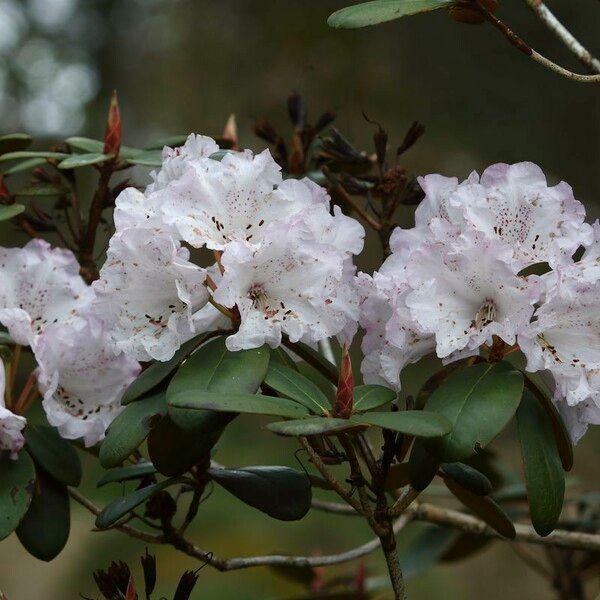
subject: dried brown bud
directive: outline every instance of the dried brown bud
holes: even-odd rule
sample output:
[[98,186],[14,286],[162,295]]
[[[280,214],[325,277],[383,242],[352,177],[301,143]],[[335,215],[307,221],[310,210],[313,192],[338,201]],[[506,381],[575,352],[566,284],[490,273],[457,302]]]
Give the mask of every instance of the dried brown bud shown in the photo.
[[116,89],[112,95],[108,115],[107,124],[104,136],[104,153],[109,154],[118,155],[121,145],[122,131],[120,113]]
[[305,128],[307,121],[307,108],[306,104],[298,92],[292,91],[288,97],[287,103],[288,107],[288,112],[290,119],[294,125],[299,128]]
[[353,407],[353,402],[354,382],[351,359],[349,354],[348,347],[344,345],[342,351],[342,356],[341,360],[334,412],[336,417],[343,418],[348,418],[352,415]]
[[316,134],[322,131],[334,121],[337,115],[335,111],[329,110],[321,115],[317,121],[314,127]]
[[[455,21],[467,24],[482,24],[486,19],[484,15],[477,5],[477,0],[464,0],[449,8],[449,16]],[[494,13],[498,7],[498,0],[479,0],[479,4],[492,13]],[[470,8],[469,3],[474,6]]]
[[145,555],[140,558],[142,566],[144,578],[145,590],[146,596],[149,597],[152,593],[156,584],[156,559],[154,555],[149,554],[147,548]]
[[189,599],[196,584],[197,583],[198,575],[200,569],[194,571],[185,571],[181,577],[176,591],[173,600],[189,600]]
[[419,121],[414,121],[405,135],[405,137],[402,143],[398,148],[396,154],[397,157],[404,153],[413,146],[424,133],[425,129],[424,125],[418,122]]

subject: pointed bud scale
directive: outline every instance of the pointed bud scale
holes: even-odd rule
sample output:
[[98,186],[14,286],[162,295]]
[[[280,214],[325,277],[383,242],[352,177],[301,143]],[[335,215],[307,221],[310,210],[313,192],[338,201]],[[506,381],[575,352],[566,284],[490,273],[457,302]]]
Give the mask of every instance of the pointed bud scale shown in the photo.
[[236,117],[233,112],[229,117],[224,128],[223,133],[223,138],[231,143],[231,150],[239,150],[238,140],[237,125]]
[[353,410],[353,400],[354,382],[351,359],[349,353],[348,348],[345,344],[343,347],[340,368],[335,407],[334,411],[336,416],[340,418],[349,418]]
[[121,120],[116,89],[112,95],[108,115],[107,124],[104,137],[104,153],[118,155],[121,145],[122,131]]

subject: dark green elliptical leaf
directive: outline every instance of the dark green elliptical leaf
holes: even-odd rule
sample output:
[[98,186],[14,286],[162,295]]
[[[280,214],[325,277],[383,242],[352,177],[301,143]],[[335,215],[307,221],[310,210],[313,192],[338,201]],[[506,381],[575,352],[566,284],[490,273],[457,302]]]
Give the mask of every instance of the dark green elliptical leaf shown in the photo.
[[300,520],[310,509],[312,495],[310,481],[306,474],[287,467],[279,466],[255,466],[238,469],[209,469],[208,473],[215,481],[243,502],[277,519],[287,521]]
[[97,528],[104,529],[110,527],[131,511],[144,502],[152,497],[155,493],[172,485],[185,482],[185,478],[172,478],[167,480],[141,488],[127,495],[120,498],[106,506],[98,516],[95,522]]
[[413,538],[409,544],[399,555],[399,561],[405,578],[412,578],[432,567],[448,552],[456,540],[458,535],[456,531],[452,529],[436,525],[428,524],[422,528],[420,532]]
[[353,408],[354,412],[364,412],[372,410],[390,402],[396,399],[397,395],[393,390],[379,385],[361,385],[354,388],[353,403]]
[[493,488],[489,479],[483,474],[468,465],[457,462],[455,463],[443,463],[441,466],[443,474],[451,479],[472,493],[483,496],[490,494]]
[[[205,396],[214,399],[214,393],[222,393],[225,399],[228,393],[255,394],[265,377],[269,362],[269,349],[265,346],[250,350],[231,352],[226,349],[224,338],[215,338],[189,357],[178,370],[167,388],[167,401],[169,405],[169,414],[174,423],[184,430],[207,431],[214,431],[223,427],[234,417],[230,414],[222,414],[217,412],[204,410],[199,406],[193,409],[194,403],[201,403]],[[184,404],[187,408],[177,408]],[[202,392],[211,392],[206,395]]]
[[353,415],[350,420],[358,424],[368,424],[395,431],[411,436],[427,438],[437,438],[447,435],[451,430],[451,424],[447,418],[435,412],[429,411],[418,411],[381,412],[372,412],[365,414]]
[[121,403],[126,405],[142,397],[166,379],[183,361],[192,350],[201,343],[206,334],[202,334],[184,343],[171,359],[165,362],[157,361],[153,363],[142,372],[130,385],[124,393]]
[[504,428],[516,411],[520,401],[523,389],[523,376],[505,361],[491,364],[484,363],[471,366],[451,376],[433,392],[426,404],[426,409],[443,415],[450,421],[453,427],[451,432],[443,438],[427,441],[428,450],[439,457],[442,462],[451,462],[462,461],[488,445]]
[[290,367],[284,366],[275,361],[271,361],[264,381],[264,383],[280,394],[297,402],[309,409],[312,413],[326,415],[331,408],[328,399],[318,386],[306,377]]
[[54,479],[42,469],[37,469],[37,477],[33,498],[28,510],[16,531],[18,538],[26,550],[35,557],[44,561],[51,561],[62,551],[68,539],[70,530],[70,507],[67,486]]
[[454,0],[372,0],[343,8],[330,15],[327,22],[330,27],[337,28],[360,28],[394,20],[402,17],[451,6]]
[[124,461],[141,445],[148,435],[156,418],[166,414],[167,410],[165,396],[165,392],[159,392],[154,395],[129,405],[125,409],[112,423],[105,438],[100,447],[99,459],[103,467],[108,468],[116,467]]
[[25,514],[31,502],[35,481],[35,474],[33,461],[27,452],[21,451],[15,460],[11,459],[9,452],[3,450],[0,454],[0,541],[14,531]]
[[8,220],[24,212],[25,210],[25,206],[21,204],[13,204],[9,205],[0,205],[0,221]]
[[135,464],[129,465],[108,470],[97,483],[95,487],[101,487],[109,483],[116,482],[120,482],[137,479],[142,479],[147,476],[156,473],[156,467],[150,462],[140,462]]
[[24,433],[28,449],[38,464],[52,477],[66,485],[77,486],[81,483],[82,471],[81,464],[76,450],[70,443],[61,437],[55,428],[42,425],[28,425]]
[[562,508],[565,490],[565,479],[550,419],[546,412],[529,391],[525,390],[517,415],[518,430],[523,460],[528,498],[532,523],[538,535],[545,536],[552,532],[558,521]]
[[364,429],[367,425],[352,422],[351,420],[347,419],[320,417],[311,417],[309,418],[271,423],[265,427],[271,431],[280,435],[291,436],[302,436],[321,435],[343,431]]
[[429,453],[426,448],[423,440],[416,439],[413,444],[409,458],[409,479],[412,487],[418,491],[422,491],[427,488],[437,473],[440,466],[440,460]]
[[495,501],[488,497],[475,494],[465,489],[447,477],[444,481],[446,485],[455,497],[484,521],[492,528],[506,538],[513,539],[516,535],[514,524],[505,512]]

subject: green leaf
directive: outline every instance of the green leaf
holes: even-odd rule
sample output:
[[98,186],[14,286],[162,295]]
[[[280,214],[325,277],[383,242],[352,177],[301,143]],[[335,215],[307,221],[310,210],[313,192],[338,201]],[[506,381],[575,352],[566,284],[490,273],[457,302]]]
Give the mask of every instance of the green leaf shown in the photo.
[[529,380],[527,386],[541,404],[550,419],[559,454],[564,470],[568,472],[572,469],[574,460],[574,452],[571,437],[565,425],[561,416],[552,400],[536,386],[529,376]]
[[32,138],[28,134],[22,133],[14,133],[0,136],[0,155],[3,154],[18,151],[23,151],[32,144]]
[[37,463],[56,480],[66,485],[77,486],[81,483],[82,471],[81,464],[76,450],[70,443],[61,437],[55,428],[42,425],[27,425],[24,434],[28,449]]
[[[210,457],[210,452],[219,439],[225,426],[235,417],[229,414],[213,413],[217,418],[216,422],[210,421],[204,429],[198,428],[186,431],[178,427],[169,416],[163,417],[152,429],[148,437],[148,453],[154,465],[159,472],[168,476],[176,476],[181,475],[200,462],[206,462]],[[199,414],[204,414],[201,410]]]
[[9,175],[21,172],[27,170],[31,170],[39,166],[46,164],[46,160],[38,158],[33,158],[24,160],[14,165],[5,171],[4,172],[4,176]]
[[490,494],[492,491],[492,485],[489,479],[483,474],[474,468],[459,462],[453,463],[442,463],[441,467],[444,474],[464,488],[475,494],[483,496]]
[[390,467],[384,484],[384,491],[390,491],[399,489],[405,486],[410,482],[409,473],[409,464],[405,462],[403,463],[395,464]]
[[48,159],[61,160],[67,158],[72,155],[63,152],[35,151],[16,151],[0,155],[0,162],[21,159]]
[[396,392],[383,386],[375,385],[361,385],[354,388],[353,403],[353,410],[356,412],[364,412],[375,409],[396,399],[397,395]]
[[162,163],[162,152],[159,150],[152,150],[148,151],[143,151],[133,156],[125,157],[126,162],[132,164],[141,166],[156,167],[160,167]]
[[405,578],[412,578],[434,566],[441,558],[452,546],[455,542],[458,535],[457,532],[449,528],[436,525],[428,524],[422,528],[420,532],[415,536],[404,550],[399,555],[399,560],[402,571]]
[[31,502],[35,481],[34,464],[28,453],[21,451],[16,460],[10,459],[10,452],[4,451],[0,453],[0,541],[14,531],[25,514]]
[[327,398],[317,385],[295,370],[277,363],[278,362],[270,362],[264,383],[280,394],[301,404],[315,414],[328,414],[331,407]]
[[95,522],[96,527],[100,529],[105,529],[113,525],[123,517],[138,506],[148,500],[156,493],[172,485],[186,482],[185,478],[170,478],[170,479],[138,489],[132,493],[120,498],[106,506],[98,516]]
[[375,412],[352,416],[350,420],[356,423],[364,423],[388,429],[416,437],[433,438],[441,437],[449,433],[452,427],[450,422],[443,416],[434,412],[410,410],[411,411],[385,412]]
[[276,519],[287,521],[299,520],[306,515],[311,505],[312,493],[310,481],[306,474],[287,467],[279,466],[255,466],[238,469],[209,469],[208,473],[219,484],[232,494],[245,503],[263,512]]
[[129,405],[125,409],[111,424],[105,439],[101,444],[99,456],[101,465],[106,468],[116,467],[128,458],[143,442],[150,432],[154,420],[160,415],[165,415],[167,411],[164,391]]
[[35,557],[44,561],[51,561],[60,553],[66,544],[70,531],[70,506],[67,488],[64,484],[57,481],[40,469],[37,473],[35,489],[30,507],[16,530],[18,538],[26,550]]
[[163,147],[167,146],[173,148],[179,147],[183,145],[187,139],[188,135],[176,135],[152,143],[143,149],[147,151],[152,150],[157,150],[162,151]]
[[540,536],[545,536],[551,533],[557,524],[563,505],[565,489],[565,478],[557,448],[550,418],[529,390],[525,390],[521,403],[517,412],[517,420],[532,524]]
[[406,16],[451,6],[454,0],[375,0],[354,5],[335,11],[328,19],[328,26],[335,28],[360,28],[394,20]]
[[120,404],[126,405],[141,398],[145,394],[150,391],[167,378],[185,359],[196,347],[200,345],[205,338],[207,334],[201,334],[183,344],[170,360],[164,362],[160,361],[154,362],[141,373],[130,385],[125,392]]
[[440,465],[439,459],[429,454],[422,440],[416,439],[413,445],[409,459],[409,475],[411,486],[418,491],[422,491],[427,488],[437,473]]
[[113,157],[102,153],[85,153],[83,154],[74,154],[61,161],[58,166],[61,169],[73,169],[102,163]]
[[444,415],[452,423],[452,430],[446,437],[428,442],[428,450],[435,454],[444,462],[462,461],[488,445],[505,427],[514,414],[519,404],[523,389],[523,375],[506,362],[490,364],[484,363],[472,366],[452,375],[432,393],[426,404],[426,409]]
[[293,436],[306,436],[326,434],[352,430],[364,429],[365,425],[355,423],[350,420],[346,419],[319,417],[312,417],[300,420],[294,420],[271,423],[266,426],[269,430],[280,435]]
[[60,184],[48,183],[39,183],[21,188],[15,192],[15,196],[58,196],[63,195],[69,192],[68,188]]
[[509,517],[499,505],[494,500],[487,496],[481,496],[473,493],[465,489],[450,479],[445,477],[444,482],[453,495],[462,503],[471,510],[491,527],[503,536],[510,539],[514,539],[516,534],[514,525]]
[[316,369],[304,361],[300,361],[295,363],[297,370],[303,375],[317,385],[323,394],[328,398],[328,402],[330,406],[333,406],[335,402],[336,388],[329,379]]
[[282,348],[278,347],[279,348],[271,349],[271,353],[269,366],[276,363],[282,366],[290,368],[294,370],[298,370],[297,365],[289,354]]
[[0,205],[0,221],[8,220],[24,212],[25,210],[25,206],[20,204],[13,204],[9,205]]
[[261,395],[226,393],[222,392],[210,392],[204,391],[200,397],[194,389],[187,392],[181,392],[170,402],[169,407],[190,410],[204,410],[287,417],[296,419],[309,415],[308,409],[294,401],[288,399]]
[[[71,147],[84,152],[89,153],[104,154],[104,142],[102,141],[84,137],[71,137],[65,140]],[[119,156],[122,158],[127,158],[132,157],[144,151],[141,150],[125,146],[121,146],[119,150]]]
[[[269,349],[265,346],[250,350],[231,352],[226,349],[224,338],[216,338],[202,347],[188,358],[180,367],[167,388],[167,401],[169,405],[169,413],[174,422],[183,429],[191,430],[200,428],[205,431],[214,422],[215,429],[221,429],[227,422],[214,413],[206,418],[200,410],[181,409],[177,407],[179,397],[185,403],[190,402],[192,395],[198,402],[202,401],[203,392],[222,392],[224,396],[228,394],[254,394],[258,389],[266,374],[269,362]],[[231,421],[231,415],[226,417]]]
[[95,487],[101,487],[109,483],[116,482],[120,482],[137,479],[141,479],[145,477],[156,473],[156,467],[150,462],[145,461],[122,467],[111,469],[105,473],[97,483]]

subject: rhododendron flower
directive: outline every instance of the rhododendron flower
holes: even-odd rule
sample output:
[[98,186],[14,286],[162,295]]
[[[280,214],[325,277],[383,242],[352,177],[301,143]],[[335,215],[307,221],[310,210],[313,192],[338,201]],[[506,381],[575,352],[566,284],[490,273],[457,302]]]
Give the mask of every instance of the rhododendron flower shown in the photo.
[[121,410],[120,400],[125,390],[140,372],[140,366],[136,361],[124,355],[116,356],[108,342],[105,324],[95,316],[90,315],[75,319],[67,324],[51,324],[37,342],[34,352],[38,365],[36,373],[39,388],[43,396],[43,405],[49,423],[57,428],[62,437],[69,439],[83,438],[85,446],[91,446],[103,439],[108,426]]
[[205,285],[206,271],[189,261],[189,252],[170,237],[158,235],[147,229],[130,228],[118,233],[111,239],[106,261],[100,272],[100,278],[93,286],[98,295],[98,307],[111,325],[109,336],[117,352],[123,352],[135,359],[145,361],[152,359],[169,360],[181,345],[195,335],[194,315],[206,305],[209,296]]
[[510,265],[511,248],[498,240],[487,238],[482,233],[470,231],[461,235],[453,242],[426,242],[411,254],[407,268],[407,278],[412,289],[405,299],[413,318],[422,330],[435,336],[437,355],[443,359],[455,352],[475,353],[482,344],[491,342],[493,335],[497,335],[508,344],[514,344],[518,333],[528,325],[534,310],[534,304],[539,300],[544,287],[538,277],[525,278],[516,276]]
[[568,268],[565,276],[545,277],[549,288],[544,302],[536,311],[536,318],[519,336],[519,344],[527,359],[527,370],[534,371],[549,370],[556,381],[556,392],[572,406],[590,399],[600,406],[600,335],[600,279],[593,284],[586,280],[581,272]]
[[15,414],[5,407],[5,395],[6,377],[5,368],[0,358],[0,450],[9,451],[14,460],[24,444],[24,438],[22,432],[26,424],[26,418]]
[[496,164],[486,169],[480,177],[473,172],[467,180],[459,184],[455,178],[447,178],[437,175],[430,175],[419,180],[426,194],[424,201],[417,209],[415,219],[418,226],[427,225],[437,218],[449,222],[461,231],[473,228],[489,237],[502,240],[513,248],[515,261],[521,268],[534,263],[548,262],[552,266],[568,263],[579,246],[590,242],[592,232],[590,226],[584,223],[585,210],[582,204],[574,198],[572,188],[564,182],[550,188],[540,167],[532,163],[524,162],[512,165]]
[[223,250],[229,241],[246,241],[255,244],[261,241],[270,223],[283,220],[296,206],[281,194],[276,193],[274,188],[282,182],[280,168],[266,149],[257,156],[248,151],[227,153],[221,161],[208,159],[202,162],[190,162],[180,177],[172,181],[160,191],[160,205],[165,222],[178,230],[181,239],[198,248],[205,246],[215,250]]
[[405,297],[410,288],[404,283],[395,283],[393,279],[381,273],[375,273],[373,278],[361,272],[357,277],[356,282],[360,298],[359,303],[360,311],[359,322],[365,331],[361,346],[364,357],[361,368],[365,383],[386,385],[395,389],[400,390],[400,373],[407,364],[414,363],[435,349],[435,340],[433,336],[423,332],[413,319],[405,302]]
[[239,331],[227,339],[227,348],[234,350],[256,347],[267,342],[272,348],[280,344],[283,332],[293,341],[314,342],[339,334],[350,321],[357,321],[357,297],[352,285],[353,270],[348,272],[346,260],[347,254],[314,240],[310,243],[300,237],[300,229],[287,227],[276,230],[258,246],[242,242],[232,242],[226,248],[222,258],[225,273],[214,295],[216,301],[227,307],[237,305],[242,320]]
[[587,431],[589,425],[600,425],[600,408],[593,401],[585,401],[571,407],[564,399],[565,398],[555,398],[555,403],[574,444],[577,444]]
[[94,295],[79,274],[79,265],[74,255],[68,250],[60,248],[53,248],[46,242],[40,239],[33,239],[22,248],[0,248],[0,322],[4,325],[15,342],[22,345],[31,345],[50,323],[63,322],[88,305]]

